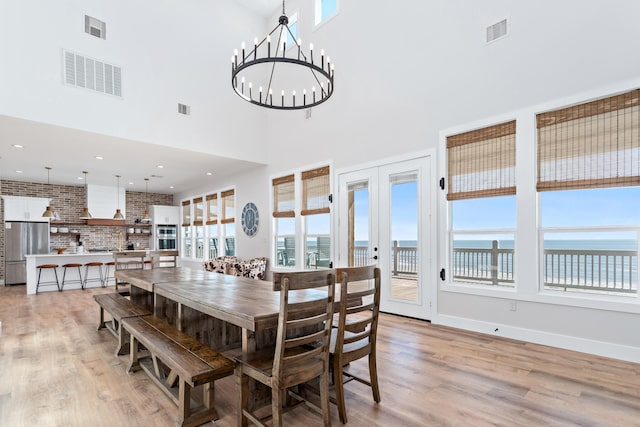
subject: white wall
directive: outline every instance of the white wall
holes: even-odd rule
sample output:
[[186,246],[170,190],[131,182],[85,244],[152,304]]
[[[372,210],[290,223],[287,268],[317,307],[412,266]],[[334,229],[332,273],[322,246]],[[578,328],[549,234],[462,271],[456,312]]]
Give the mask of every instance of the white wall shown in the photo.
[[[260,137],[265,127],[265,114],[257,108],[248,109],[230,88],[230,56],[246,32],[266,27],[265,19],[248,13],[247,9],[230,0],[187,0],[183,1],[125,0],[104,1],[94,0],[29,0],[25,1],[3,1],[0,10],[0,55],[2,59],[0,86],[0,114],[17,117],[129,139],[255,161],[264,160],[267,150]],[[66,49],[122,67],[123,99],[63,84],[62,49]],[[107,23],[106,41],[84,33],[84,17],[85,13]],[[177,102],[191,105],[191,116],[187,117],[177,114]],[[256,125],[250,128],[244,125],[248,122]]]

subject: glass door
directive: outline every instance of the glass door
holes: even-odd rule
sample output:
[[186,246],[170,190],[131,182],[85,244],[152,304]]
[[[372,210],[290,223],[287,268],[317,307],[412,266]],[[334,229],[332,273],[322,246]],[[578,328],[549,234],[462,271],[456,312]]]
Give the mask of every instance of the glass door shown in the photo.
[[431,264],[433,239],[427,237],[435,234],[430,218],[430,199],[431,195],[430,157],[424,157],[341,174],[339,178],[340,191],[339,260],[341,266],[356,266],[376,264],[381,268],[382,278],[381,311],[425,319],[429,319],[431,315],[431,300],[436,284]]

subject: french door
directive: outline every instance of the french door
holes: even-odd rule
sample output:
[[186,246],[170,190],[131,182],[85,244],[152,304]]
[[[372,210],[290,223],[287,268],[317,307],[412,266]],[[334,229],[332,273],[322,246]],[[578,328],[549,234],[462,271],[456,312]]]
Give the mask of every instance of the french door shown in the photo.
[[338,234],[338,266],[358,266],[376,264],[380,267],[382,279],[381,300],[381,311],[424,319],[431,319],[431,303],[434,293],[435,280],[434,268],[431,264],[435,234],[431,219],[431,207],[434,185],[431,175],[431,156],[417,158],[338,174],[340,200]]

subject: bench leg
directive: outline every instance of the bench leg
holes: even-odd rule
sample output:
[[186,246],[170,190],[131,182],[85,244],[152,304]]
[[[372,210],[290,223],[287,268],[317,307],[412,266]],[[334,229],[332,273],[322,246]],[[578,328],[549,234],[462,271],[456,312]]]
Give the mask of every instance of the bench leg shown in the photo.
[[185,381],[180,378],[179,381],[179,405],[178,414],[177,425],[184,425],[186,420],[188,420],[190,416],[190,394],[191,388]]
[[130,334],[130,362],[127,368],[127,373],[132,373],[138,371],[140,367],[138,359],[138,346],[135,338],[133,334]]
[[125,338],[126,332],[122,325],[122,321],[118,322],[114,318],[113,323],[116,324],[117,322],[117,329],[116,327],[118,343],[115,354],[116,357],[123,354],[126,354],[127,350],[127,343],[125,342]]
[[106,328],[104,317],[104,309],[101,305],[100,307],[100,320],[97,330],[100,330]]

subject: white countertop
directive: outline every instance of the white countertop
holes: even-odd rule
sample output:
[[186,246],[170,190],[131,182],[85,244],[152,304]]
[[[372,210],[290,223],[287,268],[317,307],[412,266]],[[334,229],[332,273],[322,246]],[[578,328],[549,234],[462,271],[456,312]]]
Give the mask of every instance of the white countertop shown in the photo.
[[76,257],[81,256],[100,256],[109,255],[113,252],[87,252],[81,253],[65,252],[61,254],[54,253],[48,254],[44,254],[26,255],[26,258],[33,257],[41,258],[42,257],[59,257],[72,256]]

